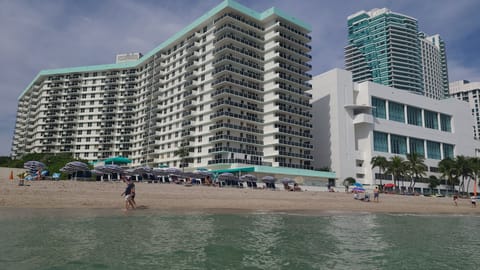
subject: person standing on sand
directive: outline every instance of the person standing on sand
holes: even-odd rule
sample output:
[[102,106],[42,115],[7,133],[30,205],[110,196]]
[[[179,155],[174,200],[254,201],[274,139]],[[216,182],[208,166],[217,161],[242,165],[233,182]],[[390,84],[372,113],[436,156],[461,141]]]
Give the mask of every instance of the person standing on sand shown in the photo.
[[471,196],[471,202],[472,208],[475,208],[476,206],[477,197],[475,196]]
[[455,194],[453,197],[453,199],[455,206],[458,206],[458,195]]
[[378,204],[379,200],[379,191],[378,186],[376,186],[373,192],[374,194],[374,202],[377,202]]

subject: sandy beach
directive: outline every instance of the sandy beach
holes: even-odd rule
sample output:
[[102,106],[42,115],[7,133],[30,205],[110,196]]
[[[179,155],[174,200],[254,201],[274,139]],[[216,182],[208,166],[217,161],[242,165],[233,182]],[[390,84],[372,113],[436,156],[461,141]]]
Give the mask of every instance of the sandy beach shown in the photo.
[[[454,205],[452,198],[438,198],[415,196],[408,196],[381,194],[379,203],[354,200],[352,194],[341,192],[323,192],[306,190],[302,192],[290,192],[279,189],[275,191],[269,190],[261,190],[199,186],[188,187],[174,184],[158,184],[136,183],[137,203],[143,209],[153,209],[173,211],[219,211],[223,212],[250,211],[308,212],[319,213],[337,212],[352,213],[364,212],[381,213],[453,214],[480,214],[480,207],[472,208],[469,199],[459,199],[458,207]],[[122,209],[125,200],[120,196],[126,185],[120,182],[47,181],[30,181],[25,183],[29,186],[18,186],[18,180],[12,181],[3,178],[0,182],[0,208],[86,209]]]

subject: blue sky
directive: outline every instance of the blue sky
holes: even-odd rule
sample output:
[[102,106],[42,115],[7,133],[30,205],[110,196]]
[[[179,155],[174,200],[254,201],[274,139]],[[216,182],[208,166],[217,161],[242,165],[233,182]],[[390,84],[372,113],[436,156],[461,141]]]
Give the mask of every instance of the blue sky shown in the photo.
[[[47,69],[113,63],[117,53],[132,52],[146,53],[221,2],[220,0],[187,1],[179,0],[156,1],[152,0],[86,0],[82,1],[68,0],[46,0],[40,1],[0,0],[0,94],[0,155],[9,155],[15,122],[18,96],[41,69]],[[480,1],[470,0],[331,0],[273,1],[237,0],[242,4],[259,12],[274,6],[304,21],[312,26],[312,75],[316,75],[336,67],[343,68],[343,48],[346,44],[346,17],[360,10],[385,7],[397,12],[411,16],[418,20],[420,29],[428,34],[440,34],[446,42],[450,81],[464,79],[472,81],[480,81],[480,21],[477,14],[480,9]]]

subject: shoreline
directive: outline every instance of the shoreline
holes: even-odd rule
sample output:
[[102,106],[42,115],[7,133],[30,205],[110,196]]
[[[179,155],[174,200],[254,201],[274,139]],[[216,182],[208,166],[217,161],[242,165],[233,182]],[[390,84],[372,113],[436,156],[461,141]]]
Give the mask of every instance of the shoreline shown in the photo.
[[[136,183],[137,199],[137,205],[144,209],[131,210],[127,212],[142,212],[146,213],[157,212],[186,214],[191,213],[217,213],[221,214],[238,213],[275,213],[315,215],[343,215],[377,213],[392,214],[453,215],[480,215],[480,207],[472,208],[469,199],[459,199],[458,207],[454,205],[453,199],[448,197],[442,198],[380,194],[380,203],[354,200],[352,194],[341,192],[307,191],[299,192],[290,192],[279,189],[274,191],[268,190],[256,190],[245,188],[222,188],[202,186],[193,186],[189,187],[173,184],[158,184]],[[31,186],[18,186],[18,181],[0,179],[0,210],[7,211],[17,209],[42,209],[64,211],[79,209],[108,213],[123,210],[125,200],[120,196],[126,185],[120,182],[45,181],[35,181],[25,182]]]

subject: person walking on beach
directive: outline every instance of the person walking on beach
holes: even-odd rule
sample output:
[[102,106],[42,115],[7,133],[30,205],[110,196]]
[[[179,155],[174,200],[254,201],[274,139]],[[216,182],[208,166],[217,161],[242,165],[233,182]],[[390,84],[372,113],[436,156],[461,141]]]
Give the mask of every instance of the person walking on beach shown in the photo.
[[134,209],[135,208],[137,207],[136,205],[135,198],[136,192],[135,185],[132,179],[128,179],[132,186],[131,193],[131,203]]
[[134,193],[134,184],[128,181],[123,180],[126,182],[127,186],[125,190],[121,195],[121,196],[125,196],[125,210],[129,210],[129,205],[133,210],[135,207],[132,201],[132,189]]
[[476,206],[477,197],[475,196],[471,196],[471,202],[472,208],[475,208]]
[[456,194],[454,194],[453,199],[455,206],[458,206],[458,195]]
[[374,194],[374,202],[377,202],[378,204],[379,200],[379,191],[378,186],[376,186],[373,192]]

